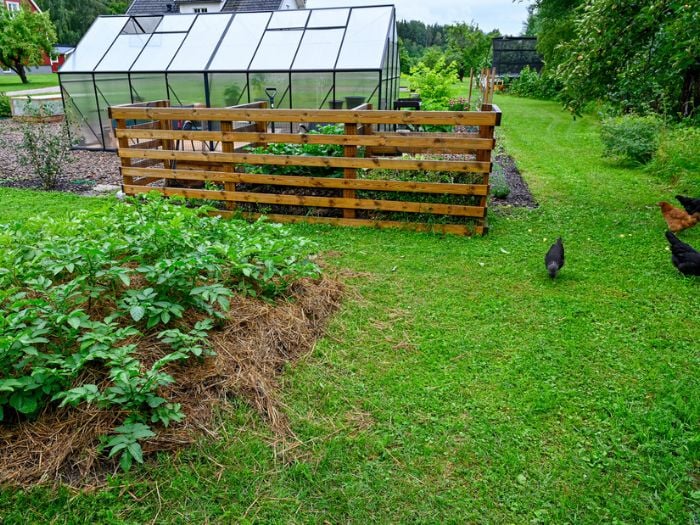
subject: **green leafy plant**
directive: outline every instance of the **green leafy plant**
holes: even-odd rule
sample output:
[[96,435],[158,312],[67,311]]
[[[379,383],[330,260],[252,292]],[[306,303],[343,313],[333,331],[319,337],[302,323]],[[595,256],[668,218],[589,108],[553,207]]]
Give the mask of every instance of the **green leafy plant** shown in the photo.
[[65,122],[58,128],[41,120],[49,115],[45,107],[40,105],[28,112],[28,117],[39,120],[35,122],[21,122],[22,139],[21,147],[16,150],[19,162],[32,168],[34,173],[41,181],[43,188],[48,190],[54,189],[68,164],[72,161],[71,152],[72,144],[68,130],[68,124]]
[[527,66],[521,71],[519,76],[509,81],[507,85],[507,92],[513,95],[537,99],[552,100],[557,98],[561,89],[561,84],[553,77],[545,73],[541,74]]
[[415,67],[411,69],[410,85],[418,91],[421,97],[423,110],[444,110],[448,108],[449,101],[452,90],[452,86],[458,81],[457,68],[454,62],[447,64],[445,58],[441,57],[434,67],[430,68],[424,62],[419,62]]
[[0,118],[5,118],[11,116],[11,110],[10,99],[4,93],[0,93]]
[[507,183],[503,169],[501,166],[496,164],[490,178],[490,190],[492,195],[497,198],[503,199],[507,198],[510,193],[510,189]]
[[[180,405],[167,400],[166,388],[175,381],[169,368],[212,355],[207,335],[228,313],[234,292],[274,299],[298,278],[318,275],[319,268],[306,257],[314,246],[277,226],[261,222],[251,224],[238,220],[226,221],[206,215],[206,208],[194,210],[184,206],[182,201],[167,201],[153,194],[128,204],[114,203],[105,213],[79,213],[60,221],[43,216],[21,223],[0,225],[0,421],[33,417],[48,405],[77,406],[84,402],[105,409],[118,409],[125,419],[105,444],[110,457],[120,453],[120,464],[126,469],[143,459],[139,442],[154,435],[150,425],[167,426],[184,418]],[[148,367],[142,362],[140,341],[150,337],[159,340],[166,351]],[[191,326],[183,317],[188,310],[204,317]],[[99,378],[88,383],[85,378]]]
[[658,149],[662,122],[658,118],[653,116],[641,117],[633,115],[626,115],[621,117],[611,118],[603,120],[601,126],[601,137],[604,147],[604,155],[641,164],[645,164],[650,161]]

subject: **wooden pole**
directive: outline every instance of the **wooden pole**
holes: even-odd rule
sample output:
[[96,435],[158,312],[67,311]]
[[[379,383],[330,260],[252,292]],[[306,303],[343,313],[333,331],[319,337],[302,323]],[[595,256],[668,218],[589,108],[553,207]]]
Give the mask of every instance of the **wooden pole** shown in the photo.
[[474,74],[474,70],[473,66],[470,70],[469,92],[468,97],[468,108],[470,111],[472,107],[471,104],[472,93],[473,81]]

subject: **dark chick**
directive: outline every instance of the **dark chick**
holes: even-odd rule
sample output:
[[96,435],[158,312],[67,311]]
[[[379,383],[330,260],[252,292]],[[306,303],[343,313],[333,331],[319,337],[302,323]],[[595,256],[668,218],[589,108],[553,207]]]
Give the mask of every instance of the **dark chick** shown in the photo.
[[672,254],[672,263],[683,275],[693,275],[700,276],[700,253],[687,244],[681,241],[671,232],[667,231],[665,235],[669,242]]
[[559,271],[564,265],[565,260],[564,255],[564,249],[561,237],[559,237],[556,243],[553,244],[548,251],[545,257],[545,266],[551,278],[555,278]]
[[676,195],[676,199],[680,202],[688,214],[692,215],[696,214],[700,214],[700,198],[694,198],[688,197],[681,195]]

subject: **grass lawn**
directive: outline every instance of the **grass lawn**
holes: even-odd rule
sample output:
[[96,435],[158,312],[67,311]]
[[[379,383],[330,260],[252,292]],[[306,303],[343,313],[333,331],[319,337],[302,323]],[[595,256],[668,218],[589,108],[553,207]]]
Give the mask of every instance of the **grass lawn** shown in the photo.
[[[535,210],[492,210],[490,236],[475,238],[295,225],[295,229],[337,254],[329,260],[334,267],[352,269],[354,290],[311,356],[285,371],[283,397],[298,442],[281,446],[252,411],[240,404],[224,419],[219,440],[204,439],[189,448],[112,479],[107,489],[85,494],[47,487],[26,492],[6,487],[0,494],[0,520],[4,523],[207,523],[398,523],[693,523],[700,515],[699,429],[700,409],[698,278],[682,278],[671,265],[656,201],[671,198],[676,190],[700,192],[700,187],[669,188],[642,170],[618,167],[601,159],[596,120],[589,117],[574,121],[554,103],[496,97],[504,113],[501,133],[542,207]],[[0,189],[0,220],[19,219],[42,210],[55,216],[80,206],[101,206],[98,200]],[[543,263],[544,252],[559,234],[564,238],[568,261],[555,283],[547,277]],[[681,236],[700,247],[700,227]]]
[[0,93],[15,91],[21,91],[49,87],[54,86],[58,86],[58,74],[29,74],[28,77],[29,83],[24,85],[16,74],[2,75],[0,75]]

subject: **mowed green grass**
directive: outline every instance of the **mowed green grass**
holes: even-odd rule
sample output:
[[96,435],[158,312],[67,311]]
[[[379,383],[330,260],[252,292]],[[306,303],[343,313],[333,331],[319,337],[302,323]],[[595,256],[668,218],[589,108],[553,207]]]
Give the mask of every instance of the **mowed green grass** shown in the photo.
[[4,74],[0,76],[0,93],[15,91],[21,91],[55,86],[59,85],[57,74],[29,74],[28,77],[29,83],[24,85],[16,74]]
[[[481,239],[387,231],[295,226],[295,230],[318,241],[333,270],[351,269],[343,275],[352,291],[312,354],[284,370],[281,393],[296,438],[280,445],[257,415],[242,403],[223,417],[218,440],[203,437],[196,445],[113,478],[105,489],[84,493],[50,487],[24,491],[5,487],[0,494],[0,517],[7,523],[206,523],[693,523],[700,515],[698,478],[700,401],[698,279],[681,277],[671,265],[663,233],[665,225],[653,203],[686,188],[668,188],[642,170],[618,167],[601,159],[596,120],[590,117],[574,121],[555,104],[500,96],[496,101],[504,111],[501,136],[542,206],[535,210],[490,210],[491,234]],[[40,208],[54,215],[81,206],[101,206],[97,200],[2,190],[0,220],[34,214]],[[543,255],[558,234],[564,238],[568,262],[556,282],[546,277]],[[699,229],[681,234],[686,241],[700,247]]]

